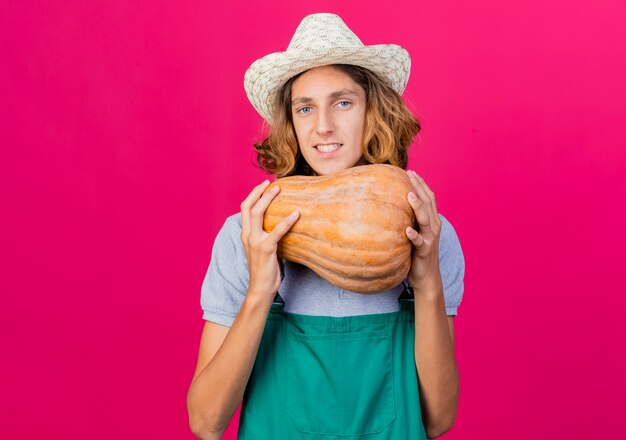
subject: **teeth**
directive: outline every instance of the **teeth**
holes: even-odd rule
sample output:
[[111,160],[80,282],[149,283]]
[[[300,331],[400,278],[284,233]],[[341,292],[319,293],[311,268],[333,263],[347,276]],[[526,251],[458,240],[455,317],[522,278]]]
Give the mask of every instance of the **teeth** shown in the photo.
[[319,151],[326,152],[330,152],[335,150],[339,148],[341,144],[333,144],[329,145],[317,145],[317,147],[316,147]]

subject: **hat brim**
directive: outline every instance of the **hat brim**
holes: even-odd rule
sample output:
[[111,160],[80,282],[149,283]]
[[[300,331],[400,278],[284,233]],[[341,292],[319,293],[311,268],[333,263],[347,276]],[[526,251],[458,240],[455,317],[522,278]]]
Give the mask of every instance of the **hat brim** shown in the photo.
[[338,47],[330,49],[304,50],[294,50],[283,52],[273,53],[257,60],[249,67],[244,76],[244,86],[249,100],[262,117],[271,125],[273,124],[272,108],[276,94],[282,85],[292,77],[311,68],[332,64],[349,64],[364,67],[378,74],[388,81],[392,87],[400,96],[403,92],[409,79],[411,63],[409,53],[403,48],[394,44],[383,44],[370,46],[352,47]]

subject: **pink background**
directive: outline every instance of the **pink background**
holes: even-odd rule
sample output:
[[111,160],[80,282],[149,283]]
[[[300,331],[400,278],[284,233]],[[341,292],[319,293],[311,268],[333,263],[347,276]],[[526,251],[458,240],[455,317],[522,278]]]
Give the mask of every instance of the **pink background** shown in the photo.
[[[0,182],[2,186],[0,308],[0,438],[38,439],[191,438],[184,399],[195,367],[201,329],[200,288],[216,233],[254,185],[267,176],[253,165],[252,141],[258,140],[261,120],[247,100],[242,83],[244,71],[257,57],[285,49],[302,16],[314,12],[338,12],[366,44],[394,42],[408,48],[414,62],[405,98],[424,127],[411,153],[411,164],[437,194],[439,209],[456,227],[466,259],[465,295],[455,322],[461,389],[459,413],[448,439],[623,438],[625,333],[624,204],[626,197],[625,7],[623,1],[395,2],[325,1],[309,7],[277,2],[242,1],[220,6],[211,1],[74,2],[3,1],[0,16]],[[236,417],[224,438],[235,438]]]

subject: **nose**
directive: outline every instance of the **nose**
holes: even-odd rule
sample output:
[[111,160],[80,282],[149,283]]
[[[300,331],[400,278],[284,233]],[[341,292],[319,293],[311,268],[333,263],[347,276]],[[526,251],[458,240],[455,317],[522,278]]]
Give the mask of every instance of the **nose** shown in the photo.
[[318,115],[316,123],[316,130],[317,134],[322,135],[326,135],[332,133],[334,130],[334,123],[331,115],[329,110],[323,109],[318,110]]

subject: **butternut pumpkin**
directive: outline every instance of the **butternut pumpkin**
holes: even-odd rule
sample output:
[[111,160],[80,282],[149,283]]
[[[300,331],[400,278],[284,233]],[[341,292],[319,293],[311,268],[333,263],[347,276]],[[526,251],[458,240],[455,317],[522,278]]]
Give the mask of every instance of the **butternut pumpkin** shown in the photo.
[[263,226],[268,233],[294,210],[299,210],[301,216],[279,243],[277,252],[279,257],[306,266],[334,285],[349,291],[368,294],[384,291],[400,284],[410,271],[412,244],[405,235],[406,226],[415,226],[414,212],[407,200],[407,193],[414,190],[405,171],[398,167],[385,164],[377,164],[353,167],[331,175],[317,176],[290,176],[271,182],[266,191],[278,184],[281,190],[266,209]]

